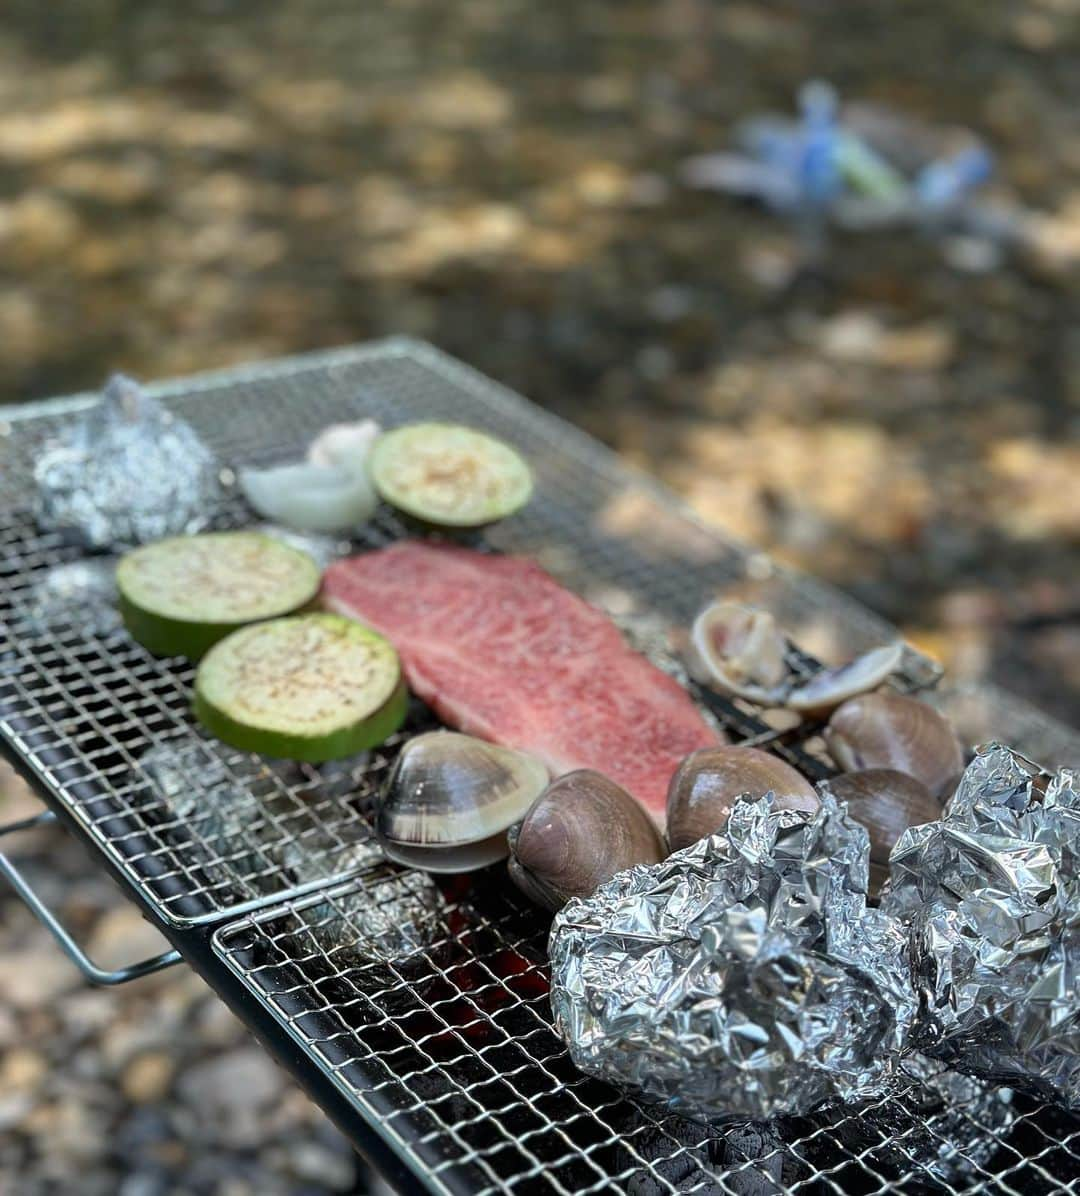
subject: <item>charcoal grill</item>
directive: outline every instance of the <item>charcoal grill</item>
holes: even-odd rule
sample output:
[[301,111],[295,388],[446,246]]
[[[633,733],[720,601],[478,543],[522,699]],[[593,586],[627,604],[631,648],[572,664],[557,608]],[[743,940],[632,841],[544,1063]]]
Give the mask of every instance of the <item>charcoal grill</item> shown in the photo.
[[[67,609],[48,595],[76,568],[108,569],[33,523],[31,469],[37,451],[62,421],[95,400],[79,396],[10,411],[0,427],[0,740],[4,753],[47,803],[47,811],[2,833],[54,819],[79,839],[174,946],[167,954],[111,973],[95,967],[3,855],[1,870],[94,983],[119,983],[186,959],[387,1178],[402,1190],[438,1193],[699,1193],[1075,1192],[1080,1174],[1080,1120],[1050,1105],[1016,1098],[1007,1128],[987,1120],[981,1108],[935,1106],[923,1077],[865,1107],[792,1123],[764,1147],[745,1134],[712,1132],[626,1098],[577,1072],[550,1027],[543,919],[516,897],[496,870],[439,884],[387,864],[371,847],[370,801],[399,744],[431,717],[417,709],[401,735],[365,759],[319,768],[268,761],[212,743],[194,729],[187,704],[193,672],[184,662],[156,660],[131,641],[105,608]],[[489,533],[491,547],[530,554],[567,584],[618,613],[639,612],[683,624],[714,591],[739,592],[773,609],[798,640],[849,654],[893,638],[893,629],[824,585],[792,575],[702,526],[668,495],[586,436],[425,344],[396,340],[199,376],[152,388],[155,395],[191,423],[229,468],[288,459],[322,424],[370,415],[388,426],[416,418],[458,420],[489,429],[521,446],[536,467],[538,496],[525,512]],[[897,683],[948,709],[970,741],[995,734],[1048,765],[1080,755],[1075,734],[997,691],[931,692],[938,672],[910,650]],[[751,707],[701,695],[736,742],[764,743],[815,778],[829,771],[815,728],[770,724]],[[357,544],[370,548],[405,534],[392,515],[382,512]],[[227,489],[214,523],[226,528],[251,522],[250,511]],[[171,786],[152,782],[151,763],[166,756],[176,768]]]

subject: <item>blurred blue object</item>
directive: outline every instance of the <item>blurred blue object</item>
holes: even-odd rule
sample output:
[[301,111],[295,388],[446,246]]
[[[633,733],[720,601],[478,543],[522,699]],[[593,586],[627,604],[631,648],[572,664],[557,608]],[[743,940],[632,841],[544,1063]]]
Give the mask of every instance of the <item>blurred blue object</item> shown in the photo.
[[830,84],[816,80],[805,83],[798,93],[798,118],[759,113],[740,122],[734,131],[735,151],[693,157],[682,164],[682,179],[689,185],[754,199],[794,224],[806,257],[820,256],[829,224],[852,230],[913,226],[940,238],[959,236],[1000,247],[1022,241],[1023,212],[1013,207],[989,208],[973,195],[993,174],[994,162],[989,150],[972,136],[955,152],[941,153],[944,135],[886,110],[888,138],[865,136],[865,120],[860,124],[857,107],[849,123]]
[[[839,165],[838,103],[834,90],[826,83],[814,81],[804,85],[799,94],[800,119],[796,121],[766,115],[752,118],[742,123],[737,131],[737,142],[758,169],[736,172],[729,160],[720,171],[714,159],[731,156],[709,155],[693,160],[698,164],[697,178],[711,177],[709,185],[720,185],[737,177],[740,184],[736,189],[743,194],[754,194],[770,207],[787,212],[825,209],[844,187]],[[703,168],[708,161],[714,168],[711,172]]]
[[799,189],[806,203],[817,208],[825,208],[837,197],[843,185],[838,161],[839,157],[838,101],[834,90],[825,82],[813,81],[804,85],[799,94],[799,103],[802,117],[798,140],[798,165]]
[[918,172],[914,181],[914,187],[917,203],[927,212],[939,212],[955,207],[993,175],[993,157],[982,144],[975,143],[964,147],[952,155],[931,161]]

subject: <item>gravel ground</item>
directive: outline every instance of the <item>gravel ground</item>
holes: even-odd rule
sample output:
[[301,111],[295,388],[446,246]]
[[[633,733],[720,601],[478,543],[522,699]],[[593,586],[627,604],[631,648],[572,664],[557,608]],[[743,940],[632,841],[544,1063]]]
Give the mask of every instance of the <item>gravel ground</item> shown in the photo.
[[[275,1065],[207,986],[184,965],[114,990],[90,989],[43,929],[13,897],[0,899],[0,1192],[17,1196],[278,1196],[316,1196],[372,1190],[346,1141]],[[169,946],[62,831],[46,828],[18,836],[20,867],[100,965],[115,967],[160,953]],[[0,771],[0,816],[5,820],[35,813],[41,807],[7,771]]]
[[[362,8],[336,0],[171,4],[158,0],[93,0],[57,7],[12,0],[0,39],[0,395],[12,401],[98,385],[116,367],[150,378],[398,332],[426,337],[580,424],[669,482],[719,525],[854,592],[963,677],[989,677],[1080,723],[1080,451],[1075,434],[1080,416],[1080,2],[1067,0],[842,3],[566,0],[543,4],[398,0]],[[112,994],[87,991],[18,904],[0,896],[0,1191],[219,1194],[348,1191],[358,1182],[347,1149],[191,974],[180,969]],[[723,145],[732,121],[757,107],[787,108],[800,80],[827,75],[849,96],[893,104],[919,117],[977,128],[1000,154],[1000,195],[1042,213],[1038,250],[991,272],[957,272],[932,242],[898,234],[836,237],[815,269],[801,269],[788,231],[765,215],[676,185],[681,159]],[[102,954],[149,949],[146,930],[63,837],[44,831],[19,843],[32,875]],[[28,800],[6,784],[0,818]]]

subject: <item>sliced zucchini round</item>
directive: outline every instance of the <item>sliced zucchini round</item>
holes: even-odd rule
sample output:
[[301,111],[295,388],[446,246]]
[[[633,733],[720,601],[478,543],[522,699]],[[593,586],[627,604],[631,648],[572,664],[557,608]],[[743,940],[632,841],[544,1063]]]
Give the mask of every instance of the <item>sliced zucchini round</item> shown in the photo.
[[461,529],[482,527],[514,513],[530,499],[533,483],[530,468],[519,453],[504,442],[470,427],[438,423],[420,423],[402,426],[379,437],[370,456],[370,472],[375,489],[386,502],[420,522],[436,528]]
[[181,655],[197,660],[214,644],[243,625],[288,614],[307,605],[318,593],[322,575],[316,563],[305,553],[268,536],[252,532],[229,532],[173,537],[142,547],[124,556],[117,568],[119,603],[124,621],[132,636],[157,656]]
[[235,632],[214,646],[201,661],[196,676],[193,706],[197,719],[216,737],[238,748],[270,756],[315,763],[346,757],[379,745],[403,723],[408,705],[398,654],[388,641],[365,625],[336,614],[316,613],[258,623]]

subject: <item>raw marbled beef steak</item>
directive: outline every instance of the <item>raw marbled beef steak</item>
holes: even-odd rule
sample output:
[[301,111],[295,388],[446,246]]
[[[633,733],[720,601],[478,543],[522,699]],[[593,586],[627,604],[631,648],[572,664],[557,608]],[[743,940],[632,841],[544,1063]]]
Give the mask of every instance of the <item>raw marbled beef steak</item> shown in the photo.
[[458,547],[410,541],[333,563],[324,577],[323,602],[328,608],[361,619],[389,637],[400,652],[409,685],[448,725],[477,736],[533,753],[556,775],[585,766],[599,770],[632,792],[662,824],[667,783],[685,754],[719,740],[680,685],[628,647],[611,621],[525,558],[485,554]]

